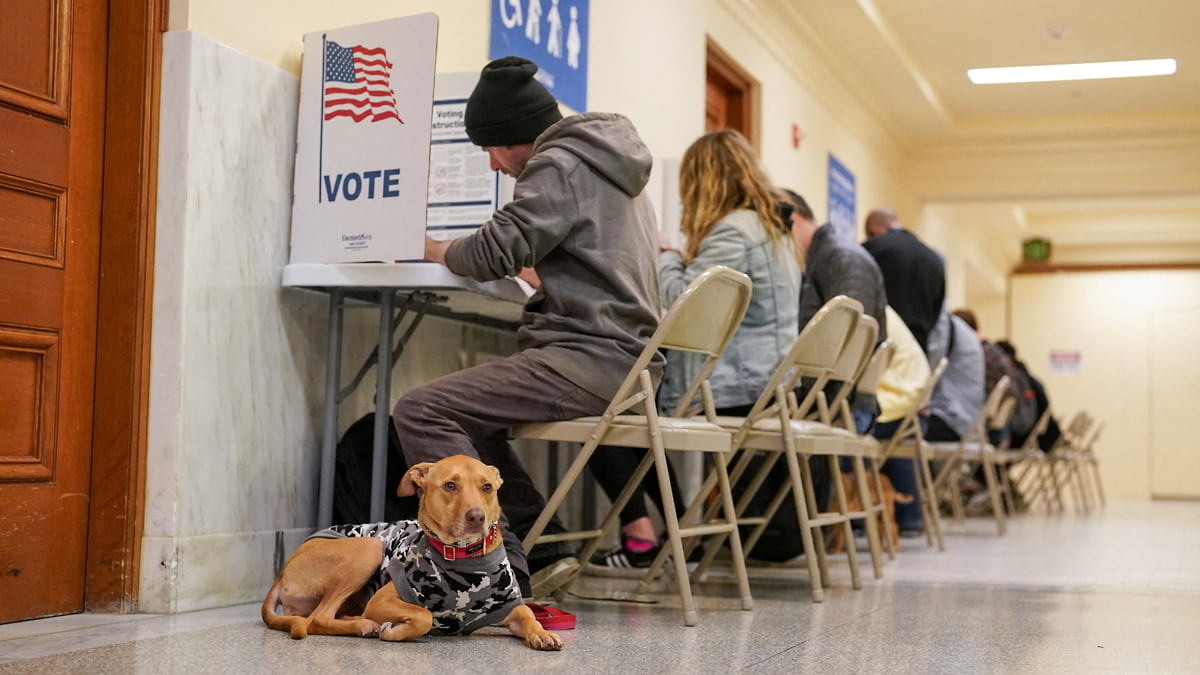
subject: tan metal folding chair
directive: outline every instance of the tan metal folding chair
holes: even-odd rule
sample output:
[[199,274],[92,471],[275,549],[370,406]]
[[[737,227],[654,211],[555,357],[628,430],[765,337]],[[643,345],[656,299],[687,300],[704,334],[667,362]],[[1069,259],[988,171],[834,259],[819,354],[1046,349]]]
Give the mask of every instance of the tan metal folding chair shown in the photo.
[[[713,406],[707,378],[740,324],[751,297],[751,280],[746,275],[726,267],[713,267],[701,274],[673,303],[603,415],[563,421],[521,425],[511,431],[514,438],[580,443],[582,447],[522,544],[528,552],[540,543],[563,541],[587,541],[579,557],[586,562],[597,549],[603,536],[617,526],[620,511],[653,466],[656,470],[661,490],[668,543],[662,550],[672,554],[686,626],[696,625],[698,617],[691,591],[682,544],[682,538],[718,534],[729,536],[735,555],[734,571],[744,610],[753,607],[738,534],[726,465],[731,446],[731,432],[707,420],[689,418],[687,407],[699,392],[708,411]],[[648,449],[646,456],[619,497],[613,503],[598,529],[545,535],[544,529],[576,482],[596,448],[604,444]],[[713,458],[714,472],[723,518],[698,526],[681,526],[673,499],[665,451],[688,451],[709,453]],[[659,416],[655,404],[655,388],[647,365],[660,348],[704,354],[704,364],[671,417]],[[567,586],[557,592],[559,599],[565,596]]]
[[928,546],[933,545],[935,538],[940,552],[944,551],[945,547],[941,529],[941,523],[931,466],[931,452],[921,430],[920,414],[928,405],[934,389],[948,365],[948,359],[944,357],[935,364],[928,379],[905,414],[891,438],[883,442],[883,448],[879,455],[881,462],[894,457],[910,459],[913,463],[918,493],[916,497],[922,509]]
[[[862,588],[845,497],[835,456],[844,450],[844,440],[830,424],[803,419],[818,408],[818,401],[862,315],[862,305],[847,296],[837,296],[825,304],[805,326],[746,417],[714,417],[712,421],[734,432],[733,446],[738,452],[729,475],[735,482],[748,471],[755,458],[764,455],[761,465],[748,484],[735,509],[739,524],[756,526],[745,541],[744,550],[751,550],[790,491],[794,496],[803,548],[809,565],[814,602],[823,601],[823,587],[829,585],[823,537],[813,535],[824,525],[841,525],[846,528],[847,552],[854,588]],[[830,456],[838,511],[822,513],[814,499],[812,481],[806,457],[813,454]],[[790,478],[778,491],[761,516],[744,517],[745,510],[765,481],[770,470],[782,454],[787,464]],[[704,509],[704,497],[712,487],[714,479],[709,476],[684,520],[694,517]],[[792,404],[789,397],[803,377],[813,379],[803,401]],[[709,546],[693,575],[702,575],[717,552],[717,546]],[[733,551],[734,565],[743,564],[741,551]],[[709,509],[704,522],[713,516],[713,509]]]
[[[1029,490],[1033,481],[1026,482],[1024,477],[1032,471],[1038,471],[1037,464],[1045,461],[1043,453],[1038,443],[1038,439],[1046,431],[1051,415],[1051,410],[1048,406],[1039,417],[1028,435],[1019,447],[1011,448],[1007,439],[991,456],[997,463],[1004,496],[1009,514],[1017,514],[1016,495],[1019,491],[1023,498],[1023,510],[1027,510],[1040,496]],[[1020,467],[1019,473],[1014,477],[1010,477],[1010,471]]]
[[[934,483],[934,495],[947,491],[955,519],[961,523],[964,518],[963,506],[958,487],[958,479],[963,466],[981,466],[989,494],[993,516],[1000,536],[1006,534],[1006,523],[999,482],[995,474],[995,464],[986,460],[985,455],[995,450],[988,437],[988,431],[998,417],[1002,404],[1009,393],[1009,376],[1003,376],[993,387],[985,401],[984,405],[965,434],[957,441],[934,442],[926,443],[934,458],[943,460],[943,464]],[[1002,427],[1006,419],[998,422],[997,426]]]

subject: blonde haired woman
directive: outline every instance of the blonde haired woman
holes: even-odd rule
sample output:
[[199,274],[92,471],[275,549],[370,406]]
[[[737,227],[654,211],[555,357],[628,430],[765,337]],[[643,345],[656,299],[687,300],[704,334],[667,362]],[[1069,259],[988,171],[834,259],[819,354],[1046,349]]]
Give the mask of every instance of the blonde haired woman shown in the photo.
[[[659,277],[663,306],[669,306],[697,276],[712,266],[723,265],[747,274],[753,282],[752,298],[744,319],[710,378],[718,414],[746,415],[798,333],[798,300],[801,275],[793,240],[777,209],[781,196],[769,180],[759,158],[740,132],[723,130],[701,136],[685,151],[680,168],[680,194],[683,206],[681,229],[686,238],[685,251],[664,250],[659,257]],[[594,555],[588,569],[594,573],[647,567],[657,553],[656,535],[643,498],[636,495],[622,513],[622,546]],[[672,411],[702,363],[693,354],[670,353],[657,401],[661,410]],[[617,495],[641,457],[630,449],[607,449],[592,460],[593,473],[609,495]],[[655,481],[648,481],[650,496],[659,502]]]

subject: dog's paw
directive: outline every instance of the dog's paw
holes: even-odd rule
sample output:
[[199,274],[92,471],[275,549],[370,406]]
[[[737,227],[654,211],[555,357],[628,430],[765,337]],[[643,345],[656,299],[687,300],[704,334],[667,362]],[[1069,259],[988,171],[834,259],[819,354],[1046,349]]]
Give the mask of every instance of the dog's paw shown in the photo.
[[562,649],[563,645],[563,641],[557,634],[549,632],[543,631],[539,633],[531,633],[527,636],[526,641],[529,646],[535,650],[550,651],[557,651]]

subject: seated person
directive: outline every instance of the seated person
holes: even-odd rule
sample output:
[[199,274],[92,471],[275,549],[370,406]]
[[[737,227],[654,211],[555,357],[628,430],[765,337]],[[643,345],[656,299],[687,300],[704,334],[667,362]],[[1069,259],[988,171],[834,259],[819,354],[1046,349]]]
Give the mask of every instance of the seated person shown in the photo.
[[[455,273],[484,281],[515,275],[532,266],[541,285],[528,300],[517,335],[518,353],[442,377],[400,397],[393,415],[400,446],[409,465],[464,453],[500,467],[505,483],[501,493],[503,543],[525,597],[553,592],[579,570],[572,549],[564,543],[539,546],[528,563],[520,540],[546,505],[507,441],[510,428],[519,423],[557,421],[602,413],[656,329],[661,313],[655,252],[657,229],[653,206],[645,190],[653,158],[628,118],[608,113],[585,113],[562,118],[554,97],[534,78],[538,65],[518,57],[505,57],[486,64],[466,105],[464,124],[470,140],[489,154],[492,169],[516,178],[513,197],[473,234],[450,242],[426,239],[426,259],[443,263]],[[660,373],[664,358],[651,363],[655,374]],[[562,531],[561,523],[553,523],[549,531]]]
[[[1017,356],[1015,347],[1007,340],[998,340],[995,345],[1008,355],[1020,375],[1023,393],[1010,421],[1011,445],[1016,448],[1024,444],[1037,421],[1050,406],[1043,384],[1029,371],[1026,365]],[[1045,430],[1037,439],[1039,448],[1044,452],[1049,452],[1057,442],[1062,433],[1056,421],[1051,414]]]
[[[882,273],[874,259],[860,244],[843,240],[829,223],[818,225],[813,213],[801,195],[785,189],[793,239],[804,257],[804,275],[799,298],[799,325],[802,329],[824,304],[839,294],[858,300],[863,306],[863,313],[876,319],[879,329],[876,344],[882,343],[887,337],[885,310],[887,302]],[[859,434],[866,433],[879,410],[875,397],[855,392],[851,401],[851,407]],[[832,382],[825,392],[832,396],[841,383]]]
[[959,441],[983,409],[985,401],[984,376],[985,371],[983,350],[973,329],[958,317],[943,310],[929,336],[928,362],[933,365],[945,356],[948,361],[946,369],[932,392],[928,429],[925,434],[926,441]]
[[[800,271],[794,246],[776,208],[778,194],[754,150],[737,131],[725,130],[704,135],[690,146],[681,160],[679,185],[683,208],[681,228],[686,238],[685,251],[665,250],[660,253],[658,270],[663,306],[669,306],[695,278],[712,266],[723,265],[747,274],[754,284],[750,304],[741,325],[709,378],[718,414],[738,416],[747,414],[798,334],[796,297],[799,291]],[[612,550],[596,553],[586,570],[600,574],[648,567],[658,552],[659,543],[653,523],[647,515],[644,492],[636,493],[621,514],[621,544]],[[617,497],[645,453],[637,449],[601,447],[591,461],[594,476],[611,499]],[[669,415],[701,366],[697,354],[670,353],[658,397],[658,408]],[[676,496],[677,509],[686,505]]]

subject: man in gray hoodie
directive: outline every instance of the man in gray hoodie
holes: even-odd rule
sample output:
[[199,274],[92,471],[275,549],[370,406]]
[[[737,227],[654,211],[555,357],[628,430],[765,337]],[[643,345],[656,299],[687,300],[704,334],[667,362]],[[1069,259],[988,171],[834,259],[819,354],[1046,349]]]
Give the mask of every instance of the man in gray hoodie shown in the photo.
[[[579,569],[570,547],[564,543],[539,546],[528,563],[520,539],[546,503],[508,444],[508,430],[518,423],[555,421],[602,413],[656,328],[661,315],[657,271],[657,229],[653,206],[643,190],[651,173],[651,155],[627,117],[605,113],[585,113],[562,118],[554,97],[535,79],[536,63],[517,57],[504,57],[486,65],[465,109],[465,127],[470,140],[489,154],[492,169],[516,178],[513,198],[474,234],[450,242],[426,241],[426,259],[444,263],[452,272],[483,281],[515,276],[532,267],[540,284],[526,304],[517,336],[518,353],[440,378],[409,392],[398,401],[393,416],[403,454],[410,465],[456,454],[473,455],[499,468],[506,484],[500,494],[503,541],[520,582],[532,571],[532,594],[551,593]],[[665,360],[660,354],[651,365],[657,380]],[[561,523],[553,522],[546,532],[562,531]]]

